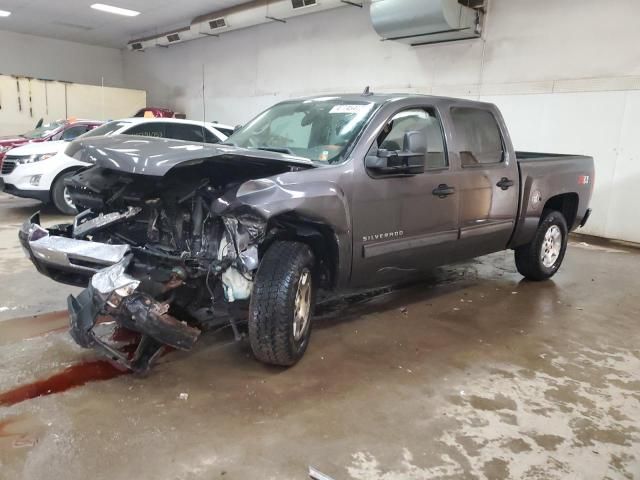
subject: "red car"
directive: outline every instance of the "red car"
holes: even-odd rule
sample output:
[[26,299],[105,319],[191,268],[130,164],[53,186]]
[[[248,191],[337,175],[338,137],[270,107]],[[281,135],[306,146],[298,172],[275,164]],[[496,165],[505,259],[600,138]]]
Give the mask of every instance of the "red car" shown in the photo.
[[27,143],[36,142],[41,142],[55,140],[63,140],[69,138],[73,138],[94,128],[102,124],[102,122],[90,120],[81,120],[70,119],[66,120],[60,120],[44,124],[28,132],[21,135],[0,137],[0,161],[4,158],[6,152],[13,148]]
[[141,117],[150,116],[158,118],[174,118],[175,114],[174,112],[168,109],[156,107],[146,107],[139,110],[133,117]]

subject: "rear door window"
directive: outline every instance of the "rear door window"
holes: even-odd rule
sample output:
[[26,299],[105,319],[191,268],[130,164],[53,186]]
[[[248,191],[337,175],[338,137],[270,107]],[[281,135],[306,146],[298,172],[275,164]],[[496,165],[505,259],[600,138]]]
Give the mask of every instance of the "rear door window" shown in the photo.
[[167,137],[169,138],[186,141],[200,143],[207,142],[207,138],[206,134],[208,133],[207,129],[201,125],[169,123],[167,126]]
[[502,138],[498,124],[492,113],[487,110],[465,107],[453,107],[451,113],[462,167],[469,167],[483,165],[497,164],[504,161],[504,152]]
[[214,133],[210,131],[205,129],[205,141],[208,143],[218,143],[222,140],[221,139],[217,137]]
[[123,132],[124,134],[151,137],[166,137],[165,124],[158,122],[151,122],[137,125]]
[[62,133],[61,140],[70,141],[83,134],[87,132],[88,125],[84,124],[82,125],[75,125],[65,129]]
[[232,135],[234,133],[234,129],[221,127],[217,125],[214,125],[217,130],[228,137]]
[[110,135],[116,132],[122,128],[130,124],[126,122],[117,121],[113,121],[93,129],[89,129],[88,133],[84,134],[82,138],[86,138],[98,136],[103,136]]

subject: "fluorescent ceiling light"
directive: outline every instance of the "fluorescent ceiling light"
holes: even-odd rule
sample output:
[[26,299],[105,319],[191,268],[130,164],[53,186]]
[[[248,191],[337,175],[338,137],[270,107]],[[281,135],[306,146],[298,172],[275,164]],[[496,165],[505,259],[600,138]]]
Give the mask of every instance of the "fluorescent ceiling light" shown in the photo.
[[0,17],[7,17],[11,15],[11,12],[3,10],[0,10]]
[[140,14],[140,12],[132,10],[126,9],[104,4],[97,3],[91,5],[91,8],[102,11],[114,14],[132,17],[136,16]]

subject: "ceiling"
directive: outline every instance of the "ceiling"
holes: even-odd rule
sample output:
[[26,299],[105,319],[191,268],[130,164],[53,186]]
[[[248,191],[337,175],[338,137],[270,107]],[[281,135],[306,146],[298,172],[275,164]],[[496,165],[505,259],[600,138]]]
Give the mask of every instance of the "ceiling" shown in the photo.
[[[0,30],[5,30],[22,33],[111,47],[122,48],[132,39],[165,32],[173,28],[189,25],[192,19],[200,15],[245,3],[248,0],[18,0],[0,0],[0,9],[12,12],[9,17],[0,18]],[[94,3],[101,3],[134,10],[142,13],[136,17],[126,17],[94,10],[89,6]]]

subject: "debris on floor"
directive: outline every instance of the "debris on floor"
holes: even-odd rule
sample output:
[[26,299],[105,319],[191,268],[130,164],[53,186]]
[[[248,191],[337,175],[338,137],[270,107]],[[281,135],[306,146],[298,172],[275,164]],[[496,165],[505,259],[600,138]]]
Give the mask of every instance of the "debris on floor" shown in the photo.
[[309,466],[309,477],[314,480],[334,480],[333,478],[319,471],[313,467]]

